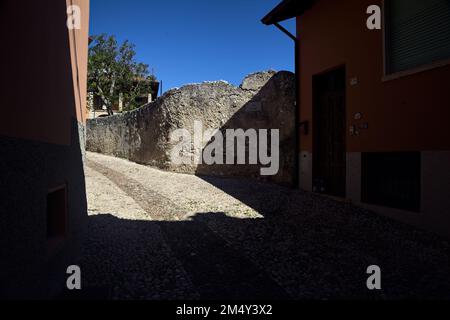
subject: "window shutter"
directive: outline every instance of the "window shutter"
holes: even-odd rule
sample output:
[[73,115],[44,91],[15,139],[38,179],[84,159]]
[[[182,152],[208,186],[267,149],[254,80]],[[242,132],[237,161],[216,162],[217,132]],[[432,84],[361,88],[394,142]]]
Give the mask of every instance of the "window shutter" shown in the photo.
[[450,58],[450,0],[386,0],[386,15],[387,73],[389,74],[409,69],[433,62]]

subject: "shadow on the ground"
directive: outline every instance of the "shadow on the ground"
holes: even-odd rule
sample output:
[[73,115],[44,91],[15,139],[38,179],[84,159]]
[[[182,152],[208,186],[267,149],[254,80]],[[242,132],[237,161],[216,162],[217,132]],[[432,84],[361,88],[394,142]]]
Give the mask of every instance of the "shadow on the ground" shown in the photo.
[[[402,229],[383,220],[358,218],[350,214],[333,213],[339,217],[329,223],[321,221],[320,210],[317,215],[285,215],[281,217],[269,216],[263,219],[241,219],[231,218],[222,213],[201,213],[186,221],[140,221],[122,220],[108,214],[91,216],[89,220],[90,228],[83,260],[81,264],[86,291],[79,298],[150,299],[211,299],[253,300],[278,299],[346,299],[421,298],[450,298],[450,268],[448,247],[431,236],[427,237],[419,233]],[[369,291],[366,287],[367,267],[374,264],[380,266],[382,271],[382,291]]]

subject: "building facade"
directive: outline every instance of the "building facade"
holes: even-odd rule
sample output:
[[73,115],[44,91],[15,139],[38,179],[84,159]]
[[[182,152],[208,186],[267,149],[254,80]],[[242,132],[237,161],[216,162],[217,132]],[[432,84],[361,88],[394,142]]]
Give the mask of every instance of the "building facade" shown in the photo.
[[[141,107],[154,101],[158,98],[160,82],[156,81],[143,79],[138,81],[146,82],[145,86],[149,88],[149,92],[138,96],[134,99],[134,105],[130,107],[125,105],[124,106],[123,95],[120,93],[118,102],[113,104],[112,109],[112,113],[121,113],[125,110],[126,111],[131,111],[135,106]],[[102,100],[101,96],[97,95],[93,92],[89,90],[87,98],[87,118],[92,119],[109,116],[107,108],[104,104]],[[137,80],[134,84],[136,85]]]
[[[359,0],[339,1],[331,0],[301,1],[283,1],[283,2],[263,19],[264,24],[276,24],[285,19],[297,17],[297,48],[299,121],[310,129],[299,128],[299,183],[303,189],[350,200],[354,203],[400,220],[450,237],[450,129],[447,122],[450,117],[450,2],[443,0],[422,1],[394,0]],[[377,17],[378,7],[381,20],[380,29],[368,27],[367,20]]]
[[[2,98],[0,124],[0,188],[1,192],[0,203],[0,297],[5,298],[50,298],[58,295],[65,285],[67,276],[66,271],[68,266],[76,264],[81,237],[87,217],[87,211],[83,165],[85,136],[88,30],[89,26],[89,0],[57,0],[50,3],[7,0],[0,3],[0,40],[6,45],[0,53],[2,64]],[[68,15],[73,19],[73,28],[68,28]]]

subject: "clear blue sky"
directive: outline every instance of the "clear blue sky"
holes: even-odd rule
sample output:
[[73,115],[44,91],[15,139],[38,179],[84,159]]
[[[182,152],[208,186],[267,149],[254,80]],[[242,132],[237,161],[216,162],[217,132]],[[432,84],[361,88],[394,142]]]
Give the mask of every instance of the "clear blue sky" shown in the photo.
[[[238,85],[246,74],[257,71],[270,69],[294,71],[294,42],[275,27],[263,25],[259,20],[282,0],[125,0],[121,1],[103,0],[91,0],[90,35],[105,33],[115,35],[120,42],[127,39],[136,45],[137,59],[153,68],[157,78],[163,81],[163,90],[182,86],[183,84],[207,81],[222,80]],[[291,32],[295,33],[295,20],[283,23]]]

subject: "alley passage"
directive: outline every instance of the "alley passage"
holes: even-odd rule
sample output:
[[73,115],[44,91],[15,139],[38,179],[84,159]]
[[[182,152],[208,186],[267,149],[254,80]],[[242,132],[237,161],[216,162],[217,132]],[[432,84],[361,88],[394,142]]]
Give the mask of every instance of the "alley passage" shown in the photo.
[[[450,297],[450,251],[447,243],[432,235],[381,217],[351,205],[315,195],[249,180],[201,177],[165,172],[119,159],[88,152],[85,170],[89,211],[89,227],[84,241],[81,265],[85,293],[99,298],[122,299],[252,299],[355,298]],[[381,266],[383,291],[368,291],[366,268],[371,265]]]

